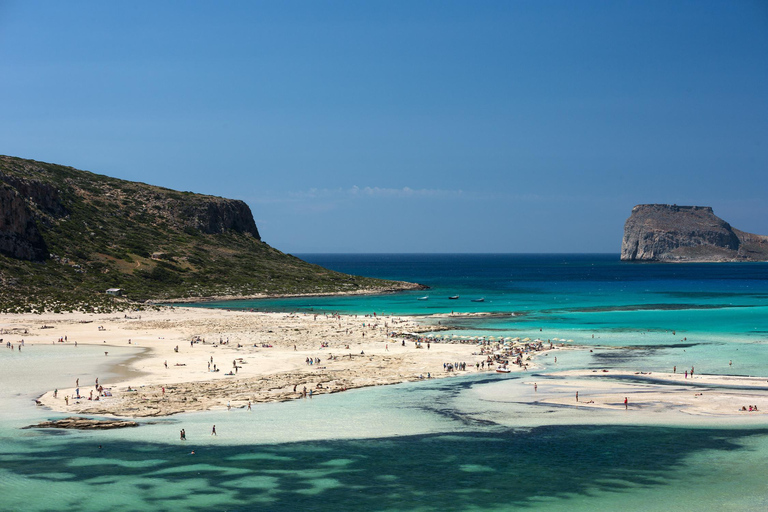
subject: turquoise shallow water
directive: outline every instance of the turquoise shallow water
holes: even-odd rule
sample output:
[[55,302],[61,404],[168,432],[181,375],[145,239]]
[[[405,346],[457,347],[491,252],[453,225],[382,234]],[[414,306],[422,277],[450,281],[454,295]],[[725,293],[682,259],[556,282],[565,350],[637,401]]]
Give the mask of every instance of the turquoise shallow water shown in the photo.
[[[103,351],[36,345],[21,352],[0,351],[0,368],[7,383],[0,401],[0,509],[5,510],[441,510],[503,511],[508,510],[664,510],[680,507],[708,510],[758,511],[767,509],[768,486],[763,479],[768,469],[768,423],[697,428],[667,425],[626,426],[608,419],[598,424],[565,410],[515,406],[515,398],[531,392],[524,376],[474,375],[469,377],[365,389],[303,401],[263,405],[248,411],[194,413],[145,422],[140,428],[111,432],[46,432],[19,428],[54,414],[31,405],[36,393],[72,382],[72,376],[97,373],[107,380]],[[569,338],[592,349],[562,353],[557,363],[544,359],[544,370],[534,377],[546,386],[548,369],[608,367],[659,371],[695,365],[699,373],[767,374],[768,362],[768,265],[622,265],[615,256],[522,256],[304,255],[309,260],[341,271],[421,282],[432,287],[429,291],[372,297],[291,299],[208,305],[217,307],[412,314],[488,311],[516,314],[502,318],[448,319],[457,334]],[[503,393],[512,405],[477,401],[490,389]],[[110,361],[125,360],[136,352],[110,349]],[[187,429],[188,442],[178,441],[178,429]],[[220,435],[209,435],[214,422]],[[469,301],[483,296],[484,304]]]

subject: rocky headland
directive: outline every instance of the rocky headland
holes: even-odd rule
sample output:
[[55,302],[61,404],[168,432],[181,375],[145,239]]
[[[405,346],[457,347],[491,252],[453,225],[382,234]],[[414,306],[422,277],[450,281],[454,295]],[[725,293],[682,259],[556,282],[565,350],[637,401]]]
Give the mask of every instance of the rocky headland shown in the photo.
[[[263,241],[248,205],[242,201],[170,189],[112,178],[64,166],[0,155],[0,312],[32,312],[66,310],[112,310],[125,304],[125,297],[134,302],[176,300],[194,301],[216,297],[252,297],[368,293],[420,288],[415,284],[352,276],[322,268],[281,252]],[[104,293],[111,288],[119,289],[123,299],[118,300]]]
[[768,261],[768,237],[744,232],[734,228],[728,223],[714,214],[712,207],[700,206],[684,206],[660,204],[636,205],[625,224],[621,253],[621,261],[693,262],[762,261]]

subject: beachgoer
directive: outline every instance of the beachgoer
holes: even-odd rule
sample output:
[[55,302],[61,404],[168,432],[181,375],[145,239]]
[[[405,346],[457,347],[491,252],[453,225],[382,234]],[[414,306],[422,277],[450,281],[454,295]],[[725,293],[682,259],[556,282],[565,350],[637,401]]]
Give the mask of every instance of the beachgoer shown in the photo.
[[628,408],[628,399],[626,396],[624,400],[625,410],[629,409]]
[[537,383],[534,383],[534,390],[536,393],[537,389]]
[[578,403],[579,399],[579,394],[577,390],[575,397],[576,395],[576,400]]
[[250,411],[251,409],[251,402],[249,401],[247,406],[247,410]]
[[217,436],[215,423],[212,428],[212,432],[211,435]]

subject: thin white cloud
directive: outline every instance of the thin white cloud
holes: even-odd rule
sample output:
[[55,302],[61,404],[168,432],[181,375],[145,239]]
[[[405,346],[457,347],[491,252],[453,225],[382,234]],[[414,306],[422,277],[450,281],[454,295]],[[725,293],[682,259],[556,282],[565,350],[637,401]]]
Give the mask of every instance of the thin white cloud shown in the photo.
[[436,198],[451,197],[459,197],[465,193],[461,190],[431,189],[415,189],[410,187],[394,188],[372,186],[366,186],[364,187],[354,186],[350,188],[324,189],[314,188],[302,191],[290,192],[288,196],[296,199],[319,198],[327,199],[332,198],[341,199],[346,198],[369,197],[404,198],[425,198],[432,197]]

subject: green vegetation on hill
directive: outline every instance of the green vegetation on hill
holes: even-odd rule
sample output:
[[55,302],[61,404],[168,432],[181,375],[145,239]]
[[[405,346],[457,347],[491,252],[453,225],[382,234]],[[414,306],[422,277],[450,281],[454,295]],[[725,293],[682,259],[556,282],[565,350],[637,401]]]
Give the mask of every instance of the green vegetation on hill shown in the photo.
[[35,309],[115,308],[114,299],[105,296],[106,288],[121,288],[132,301],[202,298],[216,296],[232,296],[335,293],[369,290],[391,290],[409,288],[408,284],[347,275],[325,269],[281,252],[262,242],[248,206],[241,201],[172,190],[103,176],[67,167],[0,155],[0,253],[0,310],[11,311]]

